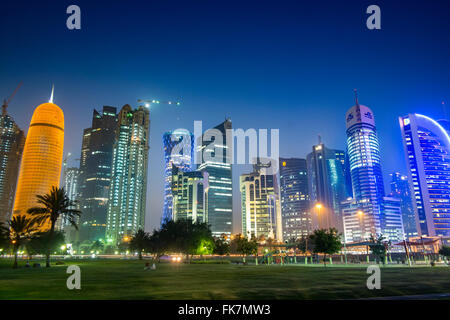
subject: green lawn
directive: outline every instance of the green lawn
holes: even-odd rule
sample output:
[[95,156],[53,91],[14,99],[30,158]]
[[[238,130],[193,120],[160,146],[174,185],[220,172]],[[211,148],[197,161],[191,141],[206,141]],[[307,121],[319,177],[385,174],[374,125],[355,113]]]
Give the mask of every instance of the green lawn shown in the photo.
[[[22,268],[11,270],[12,260],[0,259],[0,299],[346,299],[383,296],[411,295],[433,293],[450,293],[450,267],[388,267],[382,268],[381,279],[381,290],[367,290],[366,285],[366,269],[362,267],[335,267],[288,265],[289,266],[241,265],[195,265],[164,263],[157,265],[157,271],[143,271],[144,262],[135,260],[82,260],[64,261],[66,265],[47,268],[23,268],[24,262],[20,262]],[[66,269],[69,264],[78,264],[81,269],[81,290],[68,290],[66,286]]]

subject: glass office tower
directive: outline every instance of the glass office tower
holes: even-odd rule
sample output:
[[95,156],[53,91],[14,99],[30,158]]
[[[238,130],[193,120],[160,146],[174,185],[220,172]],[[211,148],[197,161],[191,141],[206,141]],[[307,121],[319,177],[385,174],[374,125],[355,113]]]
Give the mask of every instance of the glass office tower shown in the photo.
[[306,159],[294,158],[279,158],[280,182],[281,209],[282,221],[283,240],[297,239],[308,235],[312,230],[312,223],[310,207],[310,202],[308,186],[307,165]]
[[447,131],[436,121],[426,116],[418,114],[410,114],[399,118],[408,170],[408,175],[410,187],[413,193],[413,204],[417,222],[417,228],[420,236],[439,236],[450,237],[450,137]]
[[117,123],[117,112],[115,107],[108,106],[104,106],[102,112],[93,111],[92,126],[84,130],[83,136],[78,179],[79,207],[82,212],[80,219],[80,227],[79,240],[82,241],[86,240],[93,241],[101,239],[105,239],[107,212],[109,194],[111,179],[111,172],[114,140]]
[[173,206],[172,183],[172,168],[176,167],[185,172],[190,171],[192,166],[194,142],[194,137],[192,133],[184,129],[179,129],[177,130],[164,133],[163,138],[164,157],[165,161],[164,182],[164,200],[163,215],[161,221],[162,224],[164,221],[173,219]]
[[148,165],[149,137],[149,129],[150,121],[148,108],[141,106],[133,110],[129,105],[125,105],[120,112],[118,118],[118,123],[116,129],[113,150],[111,181],[108,206],[107,227],[107,242],[119,243],[126,237],[130,237],[137,231],[144,228],[146,205],[147,175]]
[[[343,222],[340,209],[340,203],[348,198],[346,187],[346,183],[344,171],[345,165],[345,152],[340,150],[327,149],[321,141],[318,145],[313,146],[313,151],[307,157],[308,170],[309,190],[313,214],[313,218],[316,228],[336,228],[339,232],[343,233]],[[313,207],[318,203],[320,206],[320,210],[317,210]]]
[[263,164],[258,159],[257,163],[253,165],[253,172],[248,174],[244,174],[240,176],[241,205],[242,211],[242,234],[250,239],[253,238],[259,240],[272,238],[280,242],[283,241],[280,198],[280,194],[276,175],[266,173],[265,169],[270,167],[271,163]]
[[25,136],[23,131],[18,126],[7,112],[6,102],[2,107],[2,113],[0,117],[0,222],[5,224],[10,221],[14,202],[14,197],[19,170],[20,163],[25,142]]
[[[232,123],[230,119],[226,119],[225,121],[212,129],[206,130],[202,136],[200,144],[197,141],[197,151],[202,155],[198,169],[207,172],[209,180],[208,199],[208,215],[207,219],[213,235],[219,237],[223,235],[231,236],[232,228],[232,168],[231,159],[229,153],[231,149],[232,141],[228,141],[226,131],[232,129]],[[215,139],[216,135],[221,137],[221,139]]]

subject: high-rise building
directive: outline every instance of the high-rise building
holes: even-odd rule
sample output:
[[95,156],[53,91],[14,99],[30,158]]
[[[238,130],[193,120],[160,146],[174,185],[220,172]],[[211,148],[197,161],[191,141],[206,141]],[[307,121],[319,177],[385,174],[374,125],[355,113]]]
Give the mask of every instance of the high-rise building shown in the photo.
[[186,219],[190,219],[194,222],[200,222],[207,223],[207,214],[208,172],[194,171],[187,172],[181,170],[178,166],[172,166],[172,188],[171,193],[173,196],[173,220]]
[[279,158],[280,182],[281,211],[282,219],[282,224],[283,240],[297,239],[309,235],[312,230],[312,220],[310,208],[310,202],[308,186],[307,165],[306,159],[294,158]]
[[249,238],[260,239],[261,236],[266,239],[271,238],[279,241],[283,241],[280,195],[276,174],[266,172],[266,168],[270,167],[270,163],[266,164],[262,164],[258,159],[257,163],[253,165],[254,168],[252,173],[240,175],[240,180],[241,202],[242,208],[242,234]]
[[388,195],[391,197],[400,199],[402,216],[405,235],[407,238],[414,237],[418,237],[417,227],[410,186],[409,187],[408,177],[397,172],[395,172],[390,174],[391,178],[390,187],[391,185],[391,193]]
[[107,212],[111,179],[111,175],[113,148],[117,123],[116,107],[104,106],[102,112],[93,111],[92,123],[91,127],[84,130],[83,135],[78,182],[79,202],[80,210],[82,213],[80,220],[80,229],[79,240],[82,241],[86,240],[93,241],[101,239],[105,239]]
[[410,188],[413,193],[413,205],[416,217],[418,231],[420,236],[442,236],[446,237],[450,236],[450,137],[448,132],[436,121],[426,116],[418,114],[411,114],[399,118],[408,170],[408,176]]
[[125,105],[119,113],[113,150],[111,182],[108,205],[107,228],[107,240],[113,243],[117,243],[127,236],[131,236],[140,229],[144,229],[146,206],[147,174],[148,164],[149,138],[149,129],[150,121],[148,108],[141,106],[133,110],[129,105]]
[[[57,105],[53,104],[52,97],[49,103],[45,103],[38,106],[34,111],[29,128],[27,137],[24,148],[17,186],[13,215],[26,214],[28,209],[34,207],[38,207],[36,196],[49,193],[52,187],[59,187],[60,178],[63,154],[64,138],[64,116],[63,112]],[[51,227],[49,222],[41,226],[41,231],[46,231]]]
[[340,203],[348,198],[346,187],[345,173],[345,152],[340,150],[327,149],[324,144],[319,141],[318,145],[313,146],[313,151],[307,157],[309,188],[309,193],[312,206],[320,205],[320,210],[312,209],[315,228],[336,228],[339,232],[343,233],[343,222],[340,209]]
[[[374,117],[372,110],[366,106],[360,105],[356,97],[356,104],[346,112],[347,142],[347,150],[349,161],[353,193],[353,199],[342,202],[341,207],[343,214],[345,241],[348,242],[369,240],[370,236],[383,235],[387,240],[402,241],[404,234],[399,201],[391,198],[385,198],[384,184],[381,167],[381,157]],[[363,215],[364,226],[363,230],[356,230],[362,226],[354,221],[359,221]],[[361,238],[356,238],[355,234],[359,234]],[[399,206],[395,209],[395,205]]]
[[[76,167],[71,167],[63,169],[63,186],[69,199],[72,201],[77,201],[79,197],[78,191],[79,187],[78,183],[79,173],[79,169]],[[65,232],[65,238],[67,242],[71,243],[77,240],[77,231],[63,215],[57,222],[57,229]],[[75,202],[75,206],[70,209],[79,209],[78,202]],[[79,225],[79,217],[77,217],[76,220],[77,225]]]
[[14,196],[19,169],[21,159],[25,141],[25,136],[23,131],[18,126],[7,112],[7,107],[6,102],[2,107],[2,113],[0,117],[0,223],[6,224],[11,218],[14,201]]
[[164,202],[163,215],[161,220],[162,224],[164,221],[173,219],[173,206],[172,183],[172,168],[177,167],[181,171],[186,172],[191,170],[192,166],[194,142],[194,137],[192,133],[184,129],[180,129],[173,131],[164,133],[163,137],[164,157],[165,161],[164,184]]
[[[232,170],[231,157],[229,153],[231,149],[232,141],[227,140],[227,130],[231,130],[232,124],[231,119],[226,119],[225,121],[214,128],[206,131],[201,138],[201,142],[197,142],[196,151],[202,155],[198,169],[207,172],[209,181],[208,198],[208,215],[207,219],[211,229],[213,236],[231,235],[232,229]],[[216,134],[222,139],[215,139]]]

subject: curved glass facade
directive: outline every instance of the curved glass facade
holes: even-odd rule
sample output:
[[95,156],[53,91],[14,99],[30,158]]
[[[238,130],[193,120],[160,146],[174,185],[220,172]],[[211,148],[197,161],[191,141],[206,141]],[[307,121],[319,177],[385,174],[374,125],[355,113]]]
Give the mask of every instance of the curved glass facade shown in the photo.
[[436,121],[428,117],[417,114],[409,114],[408,116],[400,117],[400,123],[408,168],[410,186],[414,196],[413,198],[414,208],[418,222],[418,230],[422,236],[450,236],[450,138],[448,132]]
[[[30,125],[24,148],[20,171],[18,181],[13,214],[25,214],[29,208],[37,206],[36,195],[40,195],[48,193],[53,186],[59,187],[59,185],[63,154],[64,138],[64,115],[61,109],[56,105],[52,103],[46,103],[39,105],[35,110]],[[44,225],[41,231],[48,229],[49,225]]]
[[175,165],[180,171],[185,172],[190,171],[192,163],[194,143],[194,135],[186,129],[179,129],[177,130],[164,133],[163,138],[164,157],[165,161],[164,182],[164,202],[163,215],[161,221],[162,224],[164,221],[173,219],[173,206],[172,183],[172,167]]

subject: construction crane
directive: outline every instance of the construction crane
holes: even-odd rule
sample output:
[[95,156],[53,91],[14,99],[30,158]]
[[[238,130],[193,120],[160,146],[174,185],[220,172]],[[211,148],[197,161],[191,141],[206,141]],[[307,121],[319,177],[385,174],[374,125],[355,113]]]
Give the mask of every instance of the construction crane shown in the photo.
[[147,108],[151,108],[149,107],[153,104],[165,104],[179,106],[181,105],[181,102],[175,101],[163,101],[152,99],[154,100],[149,100],[137,99],[138,103],[144,103]]
[[21,81],[16,88],[12,94],[11,94],[9,98],[4,100],[3,102],[2,109],[2,115],[6,115],[7,111],[7,108],[12,99],[15,95],[21,86],[22,85],[22,81]]

